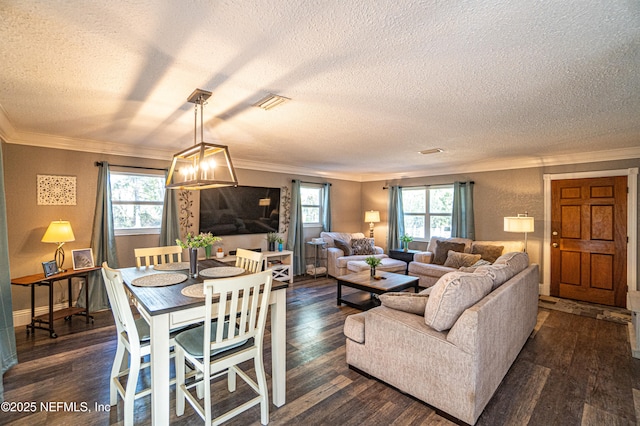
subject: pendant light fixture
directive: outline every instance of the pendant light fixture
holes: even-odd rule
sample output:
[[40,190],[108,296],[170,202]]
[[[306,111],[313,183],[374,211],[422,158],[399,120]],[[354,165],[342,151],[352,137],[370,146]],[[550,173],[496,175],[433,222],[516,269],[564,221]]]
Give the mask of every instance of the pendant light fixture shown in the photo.
[[[166,188],[173,189],[199,190],[204,189],[239,185],[229,153],[228,146],[204,142],[204,129],[203,110],[205,102],[213,93],[198,88],[187,98],[188,102],[195,104],[194,132],[194,145],[191,147],[177,153],[173,157],[172,163],[167,176]],[[198,110],[200,111],[200,143],[197,143],[197,132]]]

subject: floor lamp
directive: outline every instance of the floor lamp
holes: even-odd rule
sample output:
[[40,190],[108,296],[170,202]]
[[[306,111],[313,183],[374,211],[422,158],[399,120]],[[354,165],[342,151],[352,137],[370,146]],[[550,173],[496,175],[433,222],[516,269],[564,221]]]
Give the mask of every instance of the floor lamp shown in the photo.
[[504,217],[504,231],[511,232],[524,233],[524,252],[527,253],[527,232],[534,232],[534,218],[527,216],[526,212],[523,214],[519,214],[515,217]]

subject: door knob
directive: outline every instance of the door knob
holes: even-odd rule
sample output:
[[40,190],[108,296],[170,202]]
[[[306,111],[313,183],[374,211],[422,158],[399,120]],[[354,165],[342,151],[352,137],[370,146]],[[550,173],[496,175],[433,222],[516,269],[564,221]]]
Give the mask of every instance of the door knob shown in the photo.
[[554,243],[551,245],[555,248],[559,247],[559,244],[558,243]]
[[557,231],[553,231],[552,234],[553,236],[557,236],[558,234],[558,232]]

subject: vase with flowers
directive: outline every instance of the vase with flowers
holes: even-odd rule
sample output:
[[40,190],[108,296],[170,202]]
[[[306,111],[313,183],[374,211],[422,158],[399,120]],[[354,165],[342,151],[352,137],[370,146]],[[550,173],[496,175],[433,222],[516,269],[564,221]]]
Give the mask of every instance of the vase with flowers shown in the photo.
[[403,251],[406,252],[408,251],[408,244],[413,241],[413,237],[407,234],[405,234],[400,237],[400,238],[403,247]]
[[206,247],[222,241],[221,237],[216,237],[209,233],[201,233],[197,235],[193,235],[192,233],[188,233],[185,237],[184,241],[176,238],[176,244],[182,248],[189,250],[190,275],[193,277],[197,276],[197,269],[198,249]]
[[378,258],[374,256],[370,256],[365,259],[366,263],[370,266],[371,276],[374,277],[376,273],[376,267],[382,263],[381,259]]

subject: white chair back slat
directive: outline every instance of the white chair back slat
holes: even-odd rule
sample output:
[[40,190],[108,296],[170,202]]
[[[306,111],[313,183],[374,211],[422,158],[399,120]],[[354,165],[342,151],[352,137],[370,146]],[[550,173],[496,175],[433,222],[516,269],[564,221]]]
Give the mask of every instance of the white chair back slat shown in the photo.
[[264,258],[262,253],[244,249],[238,248],[236,252],[236,266],[242,268],[251,273],[256,273],[261,271],[263,266]]
[[159,264],[181,262],[182,258],[183,249],[177,245],[175,246],[140,248],[134,249],[134,255],[136,259],[136,267],[140,268],[145,267],[154,266]]
[[[205,357],[213,350],[229,346],[237,342],[252,338],[261,341],[266,321],[266,315],[272,283],[271,271],[265,271],[254,274],[225,279],[204,280],[205,294],[206,318],[212,319],[216,325],[216,339],[212,342],[205,341],[204,351]],[[220,297],[217,312],[213,312],[215,297]],[[212,321],[205,321],[205,331],[204,336],[209,336],[206,329],[211,327]],[[229,324],[226,337],[223,332],[225,321]],[[205,350],[208,345],[209,351]]]

